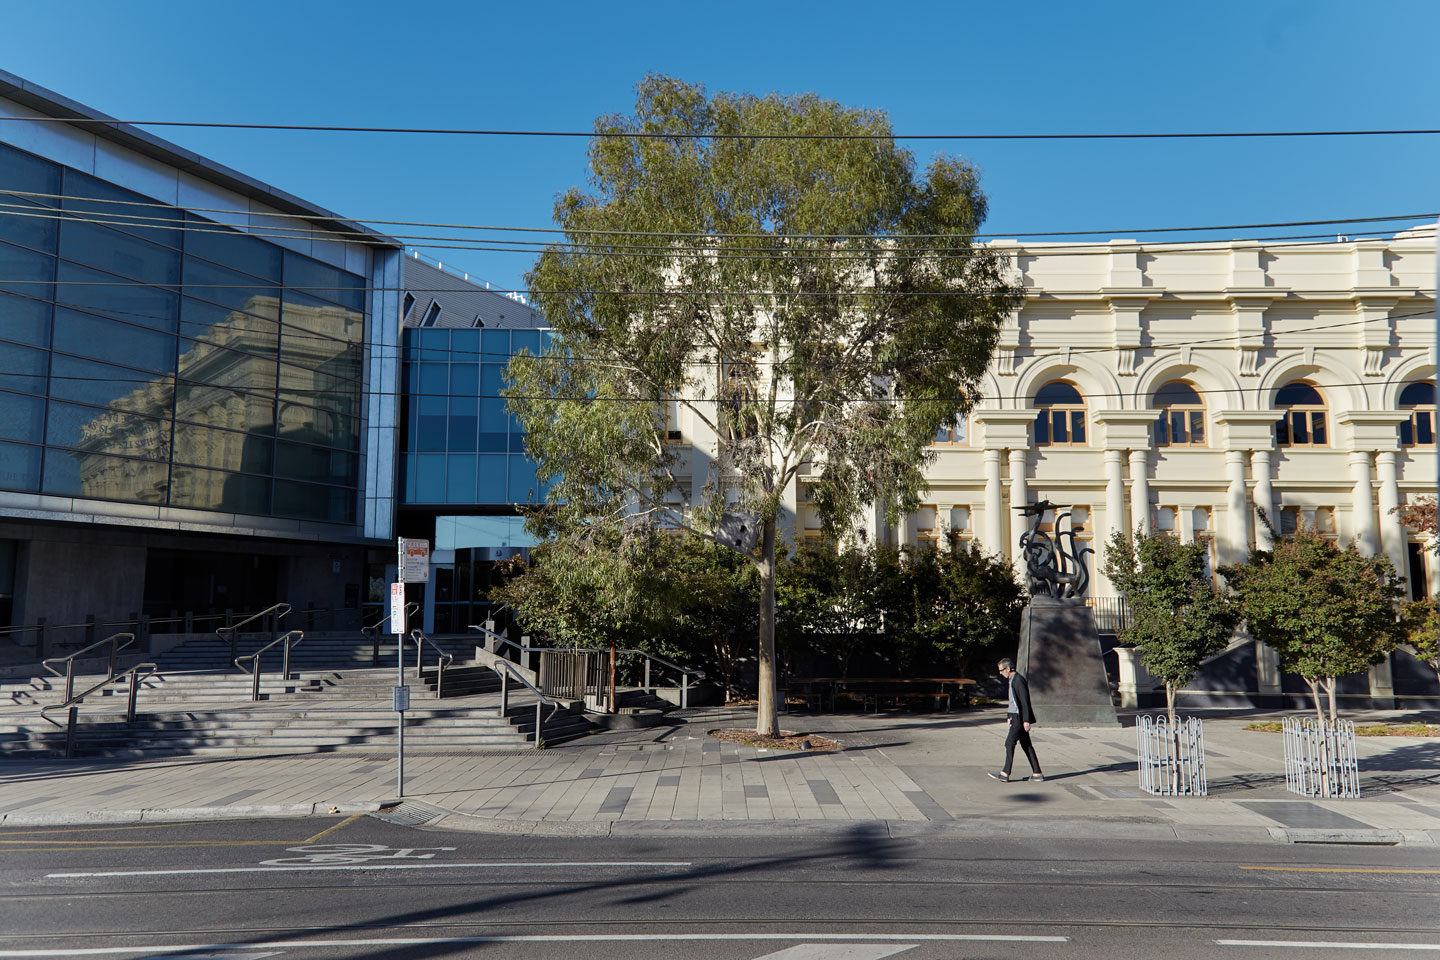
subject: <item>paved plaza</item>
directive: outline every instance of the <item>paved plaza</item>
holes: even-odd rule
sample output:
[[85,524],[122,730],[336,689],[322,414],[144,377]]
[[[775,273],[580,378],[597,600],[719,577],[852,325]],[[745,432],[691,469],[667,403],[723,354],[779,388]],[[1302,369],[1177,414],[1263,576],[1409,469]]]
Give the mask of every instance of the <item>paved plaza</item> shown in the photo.
[[[143,760],[0,760],[0,825],[380,812],[417,824],[534,834],[771,833],[848,828],[861,821],[894,834],[1010,834],[1040,836],[1440,843],[1440,740],[1392,737],[1359,739],[1362,798],[1314,802],[1285,791],[1280,735],[1244,730],[1254,716],[1212,717],[1206,721],[1209,797],[1153,798],[1138,790],[1133,727],[1035,730],[1046,781],[999,783],[984,776],[1000,766],[1005,723],[996,707],[940,714],[792,714],[781,718],[785,729],[828,735],[842,745],[838,751],[787,752],[753,748],[708,737],[707,730],[753,725],[753,710],[714,707],[673,714],[664,726],[597,734],[540,751],[408,752],[404,802],[399,808],[394,748],[355,753],[215,755]],[[1398,714],[1373,714],[1366,719],[1400,718]],[[1015,777],[1027,773],[1018,755]]]

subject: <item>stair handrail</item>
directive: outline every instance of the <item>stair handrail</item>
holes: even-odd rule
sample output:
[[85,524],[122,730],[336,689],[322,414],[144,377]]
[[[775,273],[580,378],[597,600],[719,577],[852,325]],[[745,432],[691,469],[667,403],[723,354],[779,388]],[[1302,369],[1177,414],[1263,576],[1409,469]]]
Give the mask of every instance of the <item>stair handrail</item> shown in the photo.
[[693,675],[698,681],[706,678],[703,670],[682,666],[643,650],[634,649],[617,650],[617,653],[638,654],[645,658],[644,667],[644,689],[652,689],[651,676],[651,662],[677,671],[680,675],[680,709],[688,709],[688,697],[690,686],[690,679]]
[[467,625],[468,629],[476,631],[494,639],[497,644],[507,645],[516,649],[522,656],[526,653],[532,651],[544,651],[551,648],[538,648],[526,646],[515,642],[500,634],[478,625]]
[[553,700],[541,692],[522,675],[513,663],[502,659],[495,659],[489,665],[500,677],[502,685],[500,716],[505,717],[508,713],[508,680],[512,677],[537,696],[536,705],[535,748],[539,749],[542,741],[541,732],[542,721],[541,710],[543,704],[549,704],[552,708],[547,720],[553,720],[554,716],[564,706],[560,702]]
[[[91,644],[72,654],[65,657],[50,658],[42,661],[41,666],[57,677],[63,676],[65,680],[65,699],[68,703],[73,697],[74,671],[75,660],[91,650],[109,644],[110,648],[107,678],[101,683],[107,683],[116,678],[117,656],[118,652],[128,647],[135,640],[135,634],[128,632],[120,632]],[[63,674],[51,664],[65,663],[65,670]],[[126,638],[124,643],[117,642],[121,637]]]
[[410,633],[411,639],[415,642],[417,656],[415,674],[416,678],[420,679],[423,666],[423,651],[426,642],[437,651],[437,674],[436,699],[443,698],[443,680],[445,668],[453,662],[454,655],[445,650],[418,628],[414,628]]
[[279,602],[267,608],[251,615],[236,623],[216,628],[215,633],[222,640],[226,639],[225,634],[229,633],[230,655],[233,660],[236,656],[237,635],[240,628],[255,620],[273,613],[277,622],[283,618],[292,611],[292,605],[287,602]]
[[[235,658],[233,662],[238,669],[251,675],[252,679],[252,701],[259,701],[260,673],[260,657],[272,648],[282,643],[284,644],[282,673],[282,681],[288,681],[290,677],[290,657],[292,646],[300,643],[304,637],[304,632],[300,630],[291,630],[250,655],[245,655]],[[250,661],[251,669],[247,671],[241,661]]]
[[[372,644],[372,666],[379,666],[379,643],[380,627],[391,619],[392,613],[387,611],[380,619],[369,625],[362,625],[361,633],[370,639]],[[420,609],[420,604],[416,602],[407,602],[404,608],[404,613],[407,620]]]
[[[114,681],[129,677],[129,686],[126,715],[127,722],[134,722],[136,715],[136,705],[140,683],[155,673],[159,667],[153,661],[134,665],[121,673],[112,675],[94,685],[77,695],[70,697],[63,703],[49,705],[41,709],[40,717],[60,728],[60,723],[48,716],[49,711],[67,709],[65,759],[73,758],[74,742],[78,718],[78,704],[87,696],[94,693]],[[148,671],[142,678],[138,672],[143,669]]]

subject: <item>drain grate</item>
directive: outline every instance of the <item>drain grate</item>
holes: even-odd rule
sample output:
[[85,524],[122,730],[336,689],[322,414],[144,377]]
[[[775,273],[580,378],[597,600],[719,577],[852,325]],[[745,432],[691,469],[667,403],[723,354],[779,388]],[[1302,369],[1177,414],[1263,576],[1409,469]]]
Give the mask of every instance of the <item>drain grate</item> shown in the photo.
[[447,815],[451,811],[420,801],[403,801],[392,806],[386,807],[369,815],[384,822],[406,826],[419,826],[431,823]]

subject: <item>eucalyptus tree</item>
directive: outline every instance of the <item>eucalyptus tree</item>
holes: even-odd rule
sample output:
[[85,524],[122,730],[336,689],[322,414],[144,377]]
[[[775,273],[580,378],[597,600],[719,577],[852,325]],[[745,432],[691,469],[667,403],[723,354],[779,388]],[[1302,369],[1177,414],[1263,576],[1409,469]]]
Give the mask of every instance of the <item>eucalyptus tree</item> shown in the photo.
[[[868,505],[880,504],[891,519],[917,505],[928,446],[938,430],[973,406],[1003,319],[1022,297],[1003,256],[973,241],[987,210],[976,168],[960,158],[939,157],[921,173],[912,154],[896,145],[886,114],[805,95],[708,94],[703,87],[652,74],[638,85],[635,112],[599,118],[589,148],[588,189],[572,188],[558,197],[554,214],[564,239],[548,245],[526,279],[556,336],[543,355],[515,357],[506,394],[550,491],[543,526],[578,558],[603,547],[602,526],[632,530],[658,524],[714,537],[724,514],[749,516],[757,535],[738,544],[760,573],[757,732],[775,733],[775,563],[781,504],[803,469],[827,528],[843,536]],[[685,445],[674,441],[674,412],[688,433]]]

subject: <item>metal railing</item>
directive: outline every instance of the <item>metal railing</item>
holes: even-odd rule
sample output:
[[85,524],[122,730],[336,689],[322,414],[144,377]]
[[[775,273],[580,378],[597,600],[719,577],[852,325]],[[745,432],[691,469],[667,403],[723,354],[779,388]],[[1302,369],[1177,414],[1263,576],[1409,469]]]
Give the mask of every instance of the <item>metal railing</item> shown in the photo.
[[[276,623],[292,611],[291,604],[284,602],[279,602],[265,609],[250,615],[237,623],[225,625],[215,630],[216,635],[223,641],[228,633],[230,656],[234,661],[237,656],[237,638],[240,628],[263,617],[272,616]],[[274,630],[272,626],[271,630],[273,638]]]
[[1133,618],[1128,600],[1122,596],[1092,596],[1085,599],[1085,604],[1091,608],[1096,621],[1097,631],[1101,633],[1119,634],[1133,625]]
[[1183,718],[1172,727],[1168,716],[1141,716],[1137,717],[1137,747],[1140,789],[1154,795],[1180,795],[1207,796],[1207,783],[1202,720],[1195,718]]
[[[141,681],[154,674],[158,667],[154,662],[137,664],[118,674],[114,673],[77,695],[67,698],[63,703],[46,706],[39,711],[41,718],[59,727],[60,723],[48,716],[49,711],[67,709],[65,759],[72,759],[78,719],[78,705],[87,696],[94,693],[114,681],[128,677],[129,683],[126,716],[127,722],[133,722],[136,717],[137,698]],[[147,671],[143,678],[138,672],[143,669]]]
[[[614,691],[609,689],[609,671],[602,666],[597,669],[591,661],[597,656],[602,660],[609,657],[609,648],[537,647],[517,643],[480,625],[468,625],[468,629],[478,632],[492,639],[497,646],[504,645],[515,649],[522,657],[532,653],[541,655],[537,675],[547,692],[562,695],[561,687],[570,688],[583,675],[587,693],[596,697],[598,704],[607,705],[612,702]],[[653,692],[657,685],[653,683],[653,666],[675,671],[679,674],[680,707],[687,710],[691,678],[702,681],[706,675],[702,670],[684,667],[645,651],[631,648],[616,648],[615,657],[642,657],[642,689]],[[559,685],[553,689],[546,684],[552,681]],[[547,654],[552,657],[551,665],[546,663]],[[590,681],[592,675],[598,679]]]
[[[70,655],[62,658],[52,658],[42,661],[42,667],[57,677],[63,676],[65,680],[65,689],[64,700],[71,701],[73,694],[75,661],[90,651],[107,644],[110,648],[106,683],[116,678],[117,656],[119,651],[128,647],[135,639],[133,633],[122,632],[93,643]],[[65,663],[65,670],[63,674],[51,664]],[[125,638],[123,643],[118,642],[121,638]]]
[[[372,641],[372,666],[379,666],[380,662],[379,646],[380,642],[381,627],[391,619],[391,612],[386,612],[383,617],[370,624],[361,626],[361,633]],[[420,604],[416,602],[410,602],[405,605],[404,612],[407,620],[420,609]]]
[[246,671],[242,661],[249,661],[252,667],[248,672],[252,678],[252,701],[260,701],[261,656],[279,644],[284,643],[282,673],[282,681],[290,681],[291,648],[305,638],[302,630],[292,630],[251,654],[235,658],[233,662],[238,669]]
[[508,714],[509,680],[513,678],[536,695],[535,712],[535,745],[538,750],[542,743],[542,706],[548,704],[552,709],[547,719],[552,719],[562,709],[563,704],[549,698],[526,679],[513,664],[505,660],[494,660],[490,667],[499,675],[501,682],[501,699],[500,716],[505,718]]
[[1284,717],[1282,723],[1284,742],[1284,763],[1287,788],[1290,792],[1310,797],[1331,798],[1358,798],[1360,794],[1354,722],[1344,720],[1322,723],[1318,719],[1305,717]]
[[[443,698],[443,689],[445,670],[453,661],[454,656],[439,646],[418,628],[411,631],[410,635],[416,646],[416,656],[415,675],[416,679],[421,679],[423,667],[425,645],[429,644],[437,653],[437,674],[436,695],[437,699]],[[403,655],[401,669],[403,673]]]

